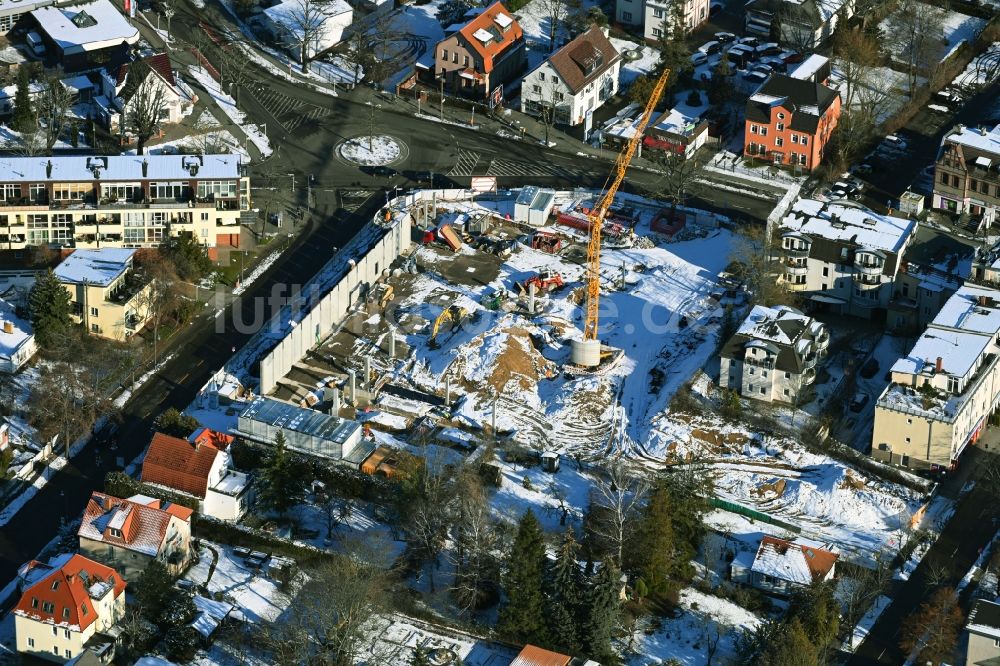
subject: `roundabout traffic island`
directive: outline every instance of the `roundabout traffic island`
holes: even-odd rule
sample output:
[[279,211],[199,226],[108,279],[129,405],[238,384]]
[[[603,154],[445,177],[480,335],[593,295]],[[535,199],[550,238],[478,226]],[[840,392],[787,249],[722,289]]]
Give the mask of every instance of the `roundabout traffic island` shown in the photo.
[[390,164],[399,159],[402,153],[401,143],[389,135],[375,135],[373,136],[360,136],[342,142],[337,148],[338,155],[344,160],[362,166],[382,166]]

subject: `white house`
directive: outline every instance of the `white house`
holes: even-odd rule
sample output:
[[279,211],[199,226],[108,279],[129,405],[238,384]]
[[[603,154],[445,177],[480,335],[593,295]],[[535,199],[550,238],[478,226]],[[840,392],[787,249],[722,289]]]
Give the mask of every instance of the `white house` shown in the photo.
[[113,636],[101,636],[106,632],[113,632],[117,623],[125,615],[125,582],[115,570],[78,554],[58,556],[47,564],[36,561],[29,562],[18,571],[23,592],[13,612],[14,616],[17,652],[60,663],[76,658],[87,648],[102,643],[113,645],[117,639]]
[[830,337],[825,325],[789,307],[768,307],[756,305],[720,353],[720,387],[733,389],[745,397],[766,401],[796,404],[805,389],[815,381],[818,362],[824,357],[830,341]]
[[678,9],[673,2],[681,2],[679,10],[685,33],[689,32],[709,19],[710,0],[616,0],[615,17],[617,24],[643,28],[643,37],[647,40],[658,40],[664,36],[664,30],[673,31],[673,22]]
[[9,373],[15,373],[36,353],[37,349],[31,324],[17,316],[14,307],[0,298],[0,372]]
[[[132,63],[123,64],[114,75],[104,72],[102,76],[101,93],[109,100],[113,100],[108,109],[102,109],[100,114],[105,125],[113,131],[117,131],[122,117],[129,114],[139,98],[137,93],[148,94],[156,94],[158,90],[162,96],[163,104],[160,120],[164,123],[178,123],[193,110],[197,97],[174,73],[168,54],[162,53],[146,57],[141,60],[147,67],[138,68]],[[143,77],[129,76],[138,69],[146,73]]]
[[230,457],[222,442],[228,445],[231,438],[220,439],[211,437],[211,431],[203,429],[187,440],[155,432],[144,458],[141,476],[142,482],[158,485],[198,499],[201,513],[223,520],[236,521],[243,516],[250,502],[250,480],[248,475],[233,468]]
[[313,0],[283,0],[264,10],[260,20],[275,40],[288,50],[291,55],[297,59],[301,58],[303,41],[308,31],[308,42],[305,46],[307,58],[311,59],[339,44],[343,40],[344,32],[353,22],[353,8],[344,0],[332,0],[320,3]]
[[78,71],[126,61],[131,47],[139,42],[140,36],[138,29],[122,14],[110,0],[92,0],[85,2],[66,5],[43,7],[32,11],[31,16],[38,27],[38,31],[53,60],[59,63],[65,71]]
[[554,112],[553,123],[575,125],[583,123],[588,113],[600,107],[618,91],[621,56],[609,40],[604,28],[595,25],[556,52],[534,70],[527,74],[522,81],[521,96],[522,111],[534,115],[540,115],[544,109],[551,108]]
[[837,554],[810,544],[786,541],[772,536],[764,536],[755,554],[740,552],[731,564],[731,578],[733,582],[749,585],[767,593],[782,596],[790,596],[798,589],[819,581],[827,581],[834,577],[836,561],[840,558]]

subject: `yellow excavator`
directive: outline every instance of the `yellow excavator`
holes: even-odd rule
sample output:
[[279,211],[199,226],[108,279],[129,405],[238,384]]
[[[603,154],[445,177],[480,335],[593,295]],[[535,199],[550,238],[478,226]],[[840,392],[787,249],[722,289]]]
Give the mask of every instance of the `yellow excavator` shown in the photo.
[[441,328],[446,322],[450,322],[451,326],[449,330],[453,331],[460,327],[463,322],[468,315],[467,309],[457,305],[451,305],[444,309],[434,321],[431,335],[429,341],[430,348],[437,348],[441,345],[436,341]]

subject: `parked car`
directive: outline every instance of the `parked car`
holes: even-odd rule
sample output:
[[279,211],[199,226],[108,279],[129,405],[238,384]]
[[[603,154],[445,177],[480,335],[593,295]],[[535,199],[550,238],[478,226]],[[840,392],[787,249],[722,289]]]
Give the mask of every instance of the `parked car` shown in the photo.
[[851,412],[860,413],[870,398],[867,394],[859,392],[855,394],[850,403],[849,408]]
[[752,49],[756,49],[760,44],[760,41],[756,37],[748,36],[737,39],[737,44],[746,46]]
[[861,188],[855,182],[839,181],[831,187],[831,193],[837,194],[841,198],[846,198],[855,199],[860,198],[861,192]]
[[779,54],[783,51],[777,43],[770,42],[755,47],[758,56],[770,56]]
[[712,2],[710,6],[710,10],[709,12],[710,16],[714,16],[721,12],[724,7],[722,3],[718,2]]
[[851,167],[851,172],[860,175],[866,175],[872,173],[872,166],[866,163],[862,163]]
[[728,44],[733,42],[738,38],[735,34],[728,32],[718,32],[714,34],[715,40],[722,44]]
[[906,141],[902,139],[898,136],[894,134],[891,134],[886,136],[883,140],[883,144],[890,146],[899,150],[906,150],[908,145]]
[[717,41],[710,41],[698,47],[697,51],[698,51],[707,55],[712,55],[721,52],[721,43]]
[[750,72],[759,73],[767,77],[771,76],[774,72],[773,68],[763,63],[759,63],[754,65],[750,68]]
[[777,57],[779,58],[787,64],[794,64],[801,63],[804,59],[803,55],[793,50],[783,50]]
[[786,63],[778,57],[770,56],[772,57],[766,57],[761,60],[761,63],[770,67],[775,71],[783,73],[787,72],[788,67]]
[[879,363],[875,358],[871,358],[860,370],[860,375],[862,378],[869,379],[875,376],[879,369]]
[[698,51],[688,57],[694,66],[699,66],[708,63],[708,54]]
[[32,54],[38,57],[44,56],[45,52],[45,46],[41,37],[36,31],[30,31],[26,34],[25,39],[26,43]]
[[734,64],[737,68],[744,69],[752,62],[756,61],[756,55],[752,48],[740,45],[736,45],[729,50],[727,55],[730,62]]
[[758,71],[748,71],[744,73],[742,78],[748,82],[753,83],[758,83],[762,84],[767,81],[768,75],[762,73]]

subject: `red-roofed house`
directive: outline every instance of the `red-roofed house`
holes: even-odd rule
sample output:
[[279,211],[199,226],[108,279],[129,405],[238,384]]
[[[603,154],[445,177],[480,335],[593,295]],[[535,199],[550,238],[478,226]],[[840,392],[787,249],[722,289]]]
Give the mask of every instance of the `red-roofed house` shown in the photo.
[[520,653],[510,664],[510,666],[570,666],[573,662],[573,658],[566,655],[548,650],[530,644],[524,646]]
[[733,561],[731,567],[731,579],[735,582],[746,584],[768,593],[783,596],[791,595],[796,589],[807,586],[816,581],[825,581],[833,578],[838,554],[807,544],[791,542],[770,536],[763,536],[755,555],[751,558],[749,553],[741,552]]
[[[113,131],[117,130],[122,117],[131,112],[136,100],[145,95],[160,93],[163,99],[163,113],[160,120],[165,123],[179,123],[185,115],[190,113],[198,97],[175,76],[168,54],[160,53],[141,59],[142,65],[137,67],[135,63],[124,63],[113,76],[105,73],[102,81],[103,93],[112,103],[112,108],[103,110],[102,119]],[[129,75],[131,71],[140,71],[144,74],[140,77]]]
[[37,657],[61,663],[77,657],[89,645],[117,643],[116,637],[107,635],[125,614],[125,580],[113,569],[78,554],[70,556],[61,556],[49,564],[33,561],[21,568],[21,577],[34,581],[25,588],[14,610],[17,651]]
[[162,433],[155,433],[145,455],[142,468],[141,479],[144,483],[155,484],[197,499],[201,513],[223,520],[237,521],[244,515],[250,500],[250,480],[247,475],[232,468],[230,456],[213,443],[219,433],[204,429],[199,431],[189,440],[169,436]]
[[525,42],[521,28],[510,12],[500,2],[495,2],[436,45],[434,76],[439,81],[444,81],[449,91],[456,95],[485,100],[497,89],[513,81],[523,73],[527,64]]
[[128,578],[137,578],[149,563],[155,559],[164,565],[172,575],[179,575],[191,559],[191,518],[193,511],[189,508],[140,495],[122,499],[94,491],[87,504],[78,533],[81,551],[86,555],[115,568]]

